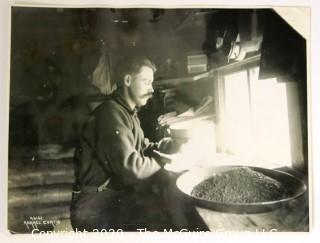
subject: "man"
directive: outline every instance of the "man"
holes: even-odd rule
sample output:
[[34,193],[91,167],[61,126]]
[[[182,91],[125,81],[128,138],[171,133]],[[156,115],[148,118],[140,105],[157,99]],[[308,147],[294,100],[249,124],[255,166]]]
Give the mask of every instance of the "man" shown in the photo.
[[[157,144],[148,143],[141,128],[137,114],[137,108],[146,105],[147,101],[151,98],[154,91],[152,85],[156,69],[153,63],[145,57],[131,57],[118,65],[116,73],[118,90],[107,101],[94,110],[91,119],[84,128],[80,143],[75,155],[75,173],[76,179],[71,208],[71,222],[74,229],[90,231],[116,229],[134,231],[142,227],[157,227],[167,220],[160,198],[159,190],[155,182],[163,163],[160,157],[154,150],[158,148]],[[152,221],[156,219],[160,219],[161,223]]]

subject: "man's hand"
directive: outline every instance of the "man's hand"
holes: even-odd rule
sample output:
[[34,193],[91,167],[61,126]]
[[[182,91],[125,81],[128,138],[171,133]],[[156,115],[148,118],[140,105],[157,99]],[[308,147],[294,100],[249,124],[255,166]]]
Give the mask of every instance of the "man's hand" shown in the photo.
[[173,154],[179,152],[181,146],[187,142],[189,141],[186,139],[181,139],[183,138],[177,139],[179,138],[172,139],[171,137],[167,137],[160,140],[160,142],[158,144],[158,150],[163,153],[168,154]]
[[162,153],[156,150],[153,150],[153,153],[157,155],[156,156],[160,159],[162,163],[166,164],[168,163],[172,163],[173,159],[173,156],[171,155]]
[[161,139],[158,144],[158,150],[162,152],[168,153],[169,154],[171,152],[172,148],[173,142],[172,138],[168,137],[164,137],[166,138]]
[[158,161],[160,161],[161,164],[160,165],[164,166],[166,164],[178,164],[185,163],[187,160],[184,155],[180,153],[172,154],[165,154],[155,150],[154,149],[153,154],[157,157],[153,157]]

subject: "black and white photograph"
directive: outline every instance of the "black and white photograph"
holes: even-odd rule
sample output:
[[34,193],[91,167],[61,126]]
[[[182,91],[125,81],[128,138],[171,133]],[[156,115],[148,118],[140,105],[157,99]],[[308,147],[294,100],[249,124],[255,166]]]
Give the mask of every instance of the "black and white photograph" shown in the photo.
[[[308,89],[309,85],[307,68],[308,52],[307,40],[303,33],[293,26],[282,12],[272,8],[163,8],[59,7],[11,6],[8,152],[7,203],[7,230],[12,234],[43,234],[55,232],[94,232],[99,233],[144,232],[310,232],[312,192],[310,188],[310,145]],[[295,11],[306,11],[297,7]]]

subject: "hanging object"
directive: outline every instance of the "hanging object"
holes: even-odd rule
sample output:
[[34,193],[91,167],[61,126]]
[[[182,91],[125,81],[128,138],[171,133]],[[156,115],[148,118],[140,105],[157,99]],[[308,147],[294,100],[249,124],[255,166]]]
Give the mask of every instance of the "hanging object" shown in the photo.
[[111,81],[110,68],[110,63],[108,57],[108,53],[106,53],[106,50],[104,46],[103,47],[101,53],[101,55],[98,63],[92,75],[92,84],[99,89],[101,93],[106,95],[110,94],[116,89],[116,85]]
[[262,34],[261,25],[259,19],[259,12],[256,10],[246,10],[239,12],[220,12],[219,14],[213,15],[207,27],[207,40],[204,45],[203,48],[209,57],[214,54],[216,59],[220,55],[226,62],[235,61],[240,61],[244,59],[251,53],[260,51],[262,40]]
[[230,50],[228,54],[228,63],[230,60],[239,61],[244,60],[248,53],[256,52],[260,50],[261,45],[262,41],[262,32],[259,28],[258,18],[256,10],[253,11],[241,13],[238,14],[238,33],[235,41],[231,42]]

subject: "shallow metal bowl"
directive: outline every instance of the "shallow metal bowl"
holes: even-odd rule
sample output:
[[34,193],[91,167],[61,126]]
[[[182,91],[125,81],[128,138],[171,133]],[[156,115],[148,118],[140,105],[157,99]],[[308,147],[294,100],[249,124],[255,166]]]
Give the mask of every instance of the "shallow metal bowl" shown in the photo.
[[247,166],[246,167],[277,180],[289,191],[289,196],[275,201],[258,202],[248,203],[223,203],[215,201],[210,201],[191,195],[192,189],[201,182],[215,175],[234,169],[243,167],[245,166],[219,166],[215,167],[211,167],[198,169],[186,172],[179,176],[176,182],[178,189],[182,192],[198,206],[218,211],[234,213],[259,213],[274,210],[301,196],[306,192],[307,188],[306,184],[299,178],[288,173],[277,170]]

